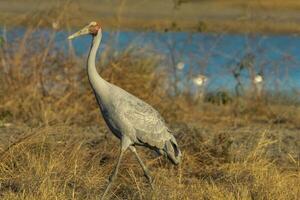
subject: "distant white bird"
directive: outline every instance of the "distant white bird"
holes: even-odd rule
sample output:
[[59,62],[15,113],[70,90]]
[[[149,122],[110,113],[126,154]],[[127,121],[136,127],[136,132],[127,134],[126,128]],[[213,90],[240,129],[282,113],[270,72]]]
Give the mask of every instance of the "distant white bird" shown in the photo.
[[58,30],[60,26],[59,22],[57,21],[53,21],[52,23],[52,27],[54,30]]
[[166,155],[173,164],[179,164],[181,160],[181,153],[175,138],[171,133],[160,114],[151,106],[140,99],[120,88],[104,80],[97,72],[95,64],[96,54],[102,38],[102,33],[100,25],[96,22],[92,22],[87,26],[70,36],[69,39],[88,34],[93,37],[92,43],[88,58],[87,70],[89,81],[94,93],[104,119],[110,129],[115,136],[121,140],[121,147],[119,157],[116,165],[109,179],[109,182],[105,190],[101,199],[104,199],[117,175],[120,164],[125,151],[129,148],[135,155],[139,163],[143,170],[146,177],[152,186],[152,180],[148,170],[137,153],[135,146],[143,146],[155,151],[162,155]]
[[254,78],[253,82],[254,84],[254,92],[256,93],[256,97],[259,98],[261,97],[263,93],[263,89],[264,81],[263,76],[259,74],[257,74]]
[[201,75],[196,76],[198,77],[193,78],[193,83],[197,85],[197,86],[201,86],[205,84],[206,84],[206,83],[208,79],[206,76],[199,74]]
[[183,70],[185,66],[186,65],[182,62],[178,62],[180,63],[177,63],[176,68],[179,70]]
[[206,76],[199,74],[197,77],[193,78],[193,82],[196,86],[196,90],[194,96],[194,101],[196,102],[203,101],[204,96],[205,92],[205,87],[207,83],[208,79]]
[[263,82],[263,77],[260,75],[256,75],[254,78],[254,83],[259,83]]

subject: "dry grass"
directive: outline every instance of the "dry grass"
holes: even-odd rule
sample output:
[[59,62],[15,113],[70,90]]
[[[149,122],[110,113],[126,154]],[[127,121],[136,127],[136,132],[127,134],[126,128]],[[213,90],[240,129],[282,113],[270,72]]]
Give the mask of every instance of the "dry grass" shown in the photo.
[[[157,68],[158,59],[154,57],[146,58],[129,50],[110,60],[106,65],[100,66],[101,74],[108,80],[137,95],[159,109],[176,133],[176,137],[183,152],[183,163],[176,168],[163,158],[158,158],[149,151],[140,149],[142,156],[149,167],[155,180],[155,189],[151,191],[134,157],[127,152],[119,176],[110,193],[112,199],[269,199],[299,199],[300,191],[300,174],[298,134],[300,112],[298,106],[288,105],[267,104],[263,101],[256,103],[251,99],[247,98],[224,105],[218,105],[207,102],[199,105],[191,103],[188,95],[175,97],[168,94],[164,84],[170,74]],[[33,29],[29,29],[24,37],[12,44],[5,44],[0,50],[0,90],[0,199],[98,199],[102,192],[117,155],[119,143],[108,131],[104,124],[89,86],[83,66],[84,64],[76,58],[54,48],[52,37],[47,40],[33,37]],[[291,143],[281,142],[279,136],[286,137],[285,130],[290,130]],[[281,151],[277,154],[269,155],[279,147]],[[238,127],[246,127],[247,131],[243,131]],[[292,143],[295,149],[289,149]],[[104,51],[104,56],[111,53]]]
[[[296,171],[290,170],[282,170],[264,157],[264,148],[273,142],[262,137],[255,148],[247,154],[240,160],[230,161],[222,150],[218,154],[214,153],[220,146],[206,145],[204,141],[179,140],[184,151],[184,158],[182,164],[176,169],[161,158],[158,159],[146,153],[141,154],[147,159],[146,163],[150,168],[155,179],[155,190],[151,191],[137,163],[128,152],[124,161],[119,176],[111,193],[112,199],[299,199],[299,163]],[[1,199],[97,199],[106,183],[106,178],[112,169],[118,150],[118,143],[111,138],[107,138],[104,134],[95,133],[81,127],[62,124],[31,129],[25,134],[36,134],[19,142],[1,155],[0,175],[1,179]],[[17,127],[23,131],[27,127]],[[191,137],[186,132],[183,137]]]

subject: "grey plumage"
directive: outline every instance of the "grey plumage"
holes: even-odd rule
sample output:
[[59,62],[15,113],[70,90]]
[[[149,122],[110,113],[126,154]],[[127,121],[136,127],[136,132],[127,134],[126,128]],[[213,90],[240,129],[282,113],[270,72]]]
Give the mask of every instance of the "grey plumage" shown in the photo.
[[93,40],[88,60],[88,66],[87,70],[89,80],[104,119],[113,134],[121,140],[121,149],[118,161],[114,170],[110,178],[109,183],[102,197],[103,200],[117,174],[123,154],[128,147],[137,157],[139,163],[144,171],[145,175],[152,186],[152,180],[146,167],[139,156],[136,151],[135,146],[145,146],[155,151],[160,154],[167,156],[173,164],[180,164],[181,153],[175,138],[171,133],[161,115],[151,106],[145,102],[122,89],[104,80],[97,72],[95,64],[96,53],[101,41],[102,35],[100,26],[95,22],[91,22],[90,24],[78,32],[70,36],[69,39],[86,34],[90,34],[93,36]]
[[[167,127],[164,120],[158,112],[153,107],[122,89],[114,85],[110,84],[111,97],[108,104],[103,104],[99,95],[94,91],[104,119],[109,127],[116,137],[120,138],[121,140],[124,133],[130,140],[133,145],[139,145],[148,147],[159,153],[167,156],[174,164],[178,164],[180,161],[180,152],[176,140]],[[170,141],[172,145],[168,145],[167,141]],[[171,146],[175,149],[172,150]]]

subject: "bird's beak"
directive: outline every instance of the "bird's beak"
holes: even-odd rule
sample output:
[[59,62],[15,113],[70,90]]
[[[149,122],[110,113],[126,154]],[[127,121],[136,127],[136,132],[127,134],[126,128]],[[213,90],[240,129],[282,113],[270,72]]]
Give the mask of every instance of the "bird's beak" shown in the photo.
[[89,27],[87,26],[85,27],[79,31],[69,36],[68,39],[70,40],[76,37],[78,37],[82,35],[86,35],[89,34]]

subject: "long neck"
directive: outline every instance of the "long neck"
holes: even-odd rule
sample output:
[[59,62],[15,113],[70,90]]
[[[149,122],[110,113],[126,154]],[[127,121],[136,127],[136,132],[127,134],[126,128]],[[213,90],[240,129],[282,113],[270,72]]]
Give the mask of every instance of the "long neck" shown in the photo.
[[88,64],[87,68],[88,76],[90,83],[94,91],[101,99],[101,100],[106,98],[104,97],[109,95],[106,95],[109,90],[108,89],[108,82],[107,82],[98,74],[95,63],[97,51],[99,47],[101,41],[102,35],[101,29],[100,28],[96,36],[93,37],[93,39],[89,54],[88,59]]

